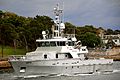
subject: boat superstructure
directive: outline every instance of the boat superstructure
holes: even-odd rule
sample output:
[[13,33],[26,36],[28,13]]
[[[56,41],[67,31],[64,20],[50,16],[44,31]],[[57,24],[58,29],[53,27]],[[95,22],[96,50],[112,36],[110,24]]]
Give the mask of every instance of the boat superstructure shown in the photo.
[[61,17],[63,10],[61,9],[60,8],[58,4],[57,5],[54,9],[55,18],[54,23],[54,27],[53,25],[52,30],[53,34],[51,36],[47,36],[46,31],[42,31],[43,39],[37,39],[36,42],[38,47],[37,48],[35,51],[26,53],[26,55],[15,56],[11,56],[9,60],[12,65],[14,69],[16,74],[20,76],[20,75],[24,76],[25,75],[30,75],[45,74],[49,75],[50,74],[74,74],[81,73],[79,74],[93,73],[99,71],[112,71],[112,67],[113,61],[112,59],[88,59],[86,55],[88,54],[88,50],[86,46],[82,46],[81,41],[77,41],[75,34],[64,34],[65,25],[62,21],[62,17]]

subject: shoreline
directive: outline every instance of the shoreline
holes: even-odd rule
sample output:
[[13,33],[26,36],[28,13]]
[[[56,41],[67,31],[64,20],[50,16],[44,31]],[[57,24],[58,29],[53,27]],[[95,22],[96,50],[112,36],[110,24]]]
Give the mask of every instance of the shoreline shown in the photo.
[[102,55],[88,55],[88,58],[102,58],[109,59],[113,59],[113,61],[120,61],[120,55],[106,55],[108,56],[104,55],[100,56]]
[[0,59],[0,73],[7,72],[12,72],[13,70],[12,66],[11,65],[8,60],[8,58],[4,58]]

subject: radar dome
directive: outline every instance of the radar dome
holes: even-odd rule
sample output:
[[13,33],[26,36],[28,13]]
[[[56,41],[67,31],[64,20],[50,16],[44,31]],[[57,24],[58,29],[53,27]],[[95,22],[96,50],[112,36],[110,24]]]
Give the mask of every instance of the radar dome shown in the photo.
[[44,31],[42,31],[42,35],[45,35],[47,33]]
[[63,23],[61,23],[60,26],[61,29],[65,29],[65,24]]

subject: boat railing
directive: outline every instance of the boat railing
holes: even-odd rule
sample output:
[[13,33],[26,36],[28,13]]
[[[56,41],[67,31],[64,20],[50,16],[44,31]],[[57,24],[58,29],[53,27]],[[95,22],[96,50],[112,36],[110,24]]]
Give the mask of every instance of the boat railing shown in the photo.
[[25,60],[26,59],[26,55],[11,55],[10,57],[9,55],[9,60],[19,61],[20,60]]

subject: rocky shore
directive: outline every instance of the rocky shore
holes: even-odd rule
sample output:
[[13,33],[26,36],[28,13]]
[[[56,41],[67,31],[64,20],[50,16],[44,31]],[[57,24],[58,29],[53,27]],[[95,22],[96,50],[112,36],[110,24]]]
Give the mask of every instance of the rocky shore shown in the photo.
[[113,59],[115,61],[120,61],[120,47],[114,47],[114,48],[106,50],[106,51],[98,49],[100,48],[93,50],[91,50],[88,55],[88,58],[100,58]]
[[113,59],[115,61],[120,61],[120,55],[106,55],[108,56],[104,55],[105,56],[101,55],[103,56],[99,55],[90,55],[87,57],[92,58],[102,58],[109,59]]
[[0,73],[5,72],[9,72],[13,71],[13,69],[10,63],[9,63],[7,58],[4,58],[0,59]]

